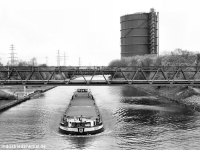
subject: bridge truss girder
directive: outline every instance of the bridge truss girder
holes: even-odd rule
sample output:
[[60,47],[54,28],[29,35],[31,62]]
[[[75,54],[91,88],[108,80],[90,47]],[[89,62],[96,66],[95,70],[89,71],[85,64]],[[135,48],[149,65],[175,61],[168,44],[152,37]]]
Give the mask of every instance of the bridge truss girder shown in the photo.
[[[9,85],[44,85],[67,86],[75,86],[88,85],[93,86],[107,85],[112,86],[110,85],[139,84],[144,84],[164,86],[165,85],[200,85],[200,68],[196,66],[152,66],[144,67],[140,66],[120,67],[114,67],[116,66],[108,67],[93,67],[89,69],[84,69],[84,67],[80,68],[81,67],[9,67],[0,67],[0,85],[4,86]],[[94,80],[95,75],[101,75],[103,79],[99,80]],[[76,77],[83,77],[77,81]],[[88,79],[85,78],[89,76],[91,77]],[[110,76],[108,79],[106,75]]]

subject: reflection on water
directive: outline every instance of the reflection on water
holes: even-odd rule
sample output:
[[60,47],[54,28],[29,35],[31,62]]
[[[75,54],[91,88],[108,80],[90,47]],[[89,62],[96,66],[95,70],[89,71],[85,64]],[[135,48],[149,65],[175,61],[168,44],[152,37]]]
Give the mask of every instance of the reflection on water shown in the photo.
[[130,89],[130,86],[125,86],[121,88],[120,92],[121,92],[123,97],[137,96],[141,96],[148,95],[148,94],[144,92],[134,88],[133,90],[132,86]]
[[153,97],[130,86],[92,86],[90,88],[95,98],[100,111],[102,115],[105,131],[97,135],[85,136],[71,136],[62,134],[58,132],[59,123],[62,116],[76,87],[59,87],[47,92],[42,96],[32,99],[5,111],[0,114],[0,143],[7,144],[42,144],[46,145],[46,149],[58,150],[71,149],[89,149],[93,150],[100,149],[137,149],[200,149],[199,143],[200,141],[200,114],[189,109],[177,105],[173,103],[159,98]]

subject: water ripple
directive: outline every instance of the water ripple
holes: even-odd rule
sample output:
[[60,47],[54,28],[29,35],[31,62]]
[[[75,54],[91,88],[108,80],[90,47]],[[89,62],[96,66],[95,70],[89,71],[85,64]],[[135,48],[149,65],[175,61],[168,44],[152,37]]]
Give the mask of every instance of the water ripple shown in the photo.
[[0,143],[9,144],[44,144],[48,150],[65,150],[71,149],[90,150],[131,149],[146,149],[144,150],[153,149],[157,150],[164,149],[200,149],[199,143],[200,141],[200,114],[189,109],[159,98],[153,97],[129,86],[108,86],[104,87],[96,86],[90,88],[95,96],[96,101],[102,115],[105,130],[102,133],[94,135],[78,136],[73,136],[60,134],[58,131],[60,120],[70,100],[71,95],[77,87],[58,87],[46,93],[41,97],[27,101],[0,114]]

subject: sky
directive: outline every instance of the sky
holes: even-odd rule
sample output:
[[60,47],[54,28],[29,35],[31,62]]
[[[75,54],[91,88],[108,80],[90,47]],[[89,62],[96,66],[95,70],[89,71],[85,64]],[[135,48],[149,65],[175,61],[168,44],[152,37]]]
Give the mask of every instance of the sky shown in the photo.
[[[107,66],[111,60],[120,59],[121,48],[120,47],[120,16],[131,14],[138,12],[149,12],[150,8],[154,8],[159,14],[159,53],[163,54],[167,52],[172,51],[178,48],[195,52],[200,51],[200,46],[199,42],[200,38],[200,27],[199,4],[198,0],[114,0],[33,0],[0,0],[0,61],[5,65],[10,59],[10,47],[12,43],[14,46],[17,59],[27,61],[36,56],[38,64],[42,64],[46,63],[46,57],[48,57],[48,65],[55,66],[57,65],[57,54],[59,50],[61,56],[67,55],[66,65],[76,66],[79,65],[79,58],[82,66]],[[63,58],[60,63],[62,65],[65,63]]]

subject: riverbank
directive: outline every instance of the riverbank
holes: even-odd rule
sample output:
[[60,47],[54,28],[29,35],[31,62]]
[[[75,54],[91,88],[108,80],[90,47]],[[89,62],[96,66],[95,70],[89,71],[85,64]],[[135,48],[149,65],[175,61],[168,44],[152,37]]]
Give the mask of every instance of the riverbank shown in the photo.
[[200,90],[196,87],[178,86],[160,86],[142,85],[134,85],[134,87],[142,91],[144,91],[152,95],[156,95],[158,96],[169,100],[175,102],[180,105],[191,108],[192,109],[200,112]]
[[24,95],[24,92],[20,92],[24,90],[22,87],[17,87],[17,86],[15,87],[1,87],[0,90],[0,111],[2,111],[12,107],[25,101],[36,97],[47,91],[52,89],[56,87],[53,86],[41,87],[28,87],[29,91],[28,89],[29,92]]

